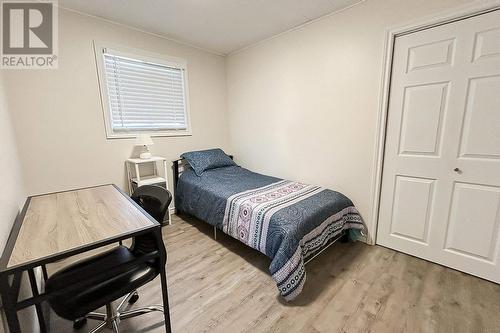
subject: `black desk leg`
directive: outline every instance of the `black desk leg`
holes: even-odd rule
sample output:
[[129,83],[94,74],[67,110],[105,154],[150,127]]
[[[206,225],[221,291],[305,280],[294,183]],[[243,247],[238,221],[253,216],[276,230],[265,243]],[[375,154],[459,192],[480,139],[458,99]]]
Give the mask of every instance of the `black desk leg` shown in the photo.
[[167,281],[166,272],[164,266],[162,267],[160,271],[161,284],[162,288],[163,302],[164,312],[165,328],[167,333],[171,333],[171,325],[169,309],[168,290],[167,285]]
[[161,227],[157,229],[154,233],[156,240],[160,258],[160,277],[162,292],[164,315],[165,327],[166,333],[171,333],[171,324],[169,308],[168,291],[167,281],[166,268],[165,270],[166,264],[167,256],[164,243],[162,237]]
[[[41,333],[45,333],[48,331],[47,330],[44,318],[43,311],[41,303],[36,303],[35,306]],[[35,297],[39,296],[39,293],[33,268],[32,268],[28,270],[28,273],[33,297]]]
[[16,309],[15,308],[15,304],[16,300],[12,298],[12,294],[18,294],[16,293],[11,293],[11,292],[8,280],[9,276],[6,274],[0,274],[0,292],[2,299],[4,310],[6,317],[8,326],[11,333],[19,333],[21,330],[18,318]]

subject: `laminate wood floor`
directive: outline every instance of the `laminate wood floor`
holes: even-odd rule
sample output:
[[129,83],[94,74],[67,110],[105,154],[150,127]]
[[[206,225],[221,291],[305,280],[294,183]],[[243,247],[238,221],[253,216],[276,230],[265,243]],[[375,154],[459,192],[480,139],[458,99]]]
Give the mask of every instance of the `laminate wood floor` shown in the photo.
[[[302,294],[292,304],[282,301],[268,272],[270,259],[219,232],[217,241],[213,239],[212,228],[201,221],[173,216],[173,225],[164,228],[164,238],[167,244],[168,258],[167,266],[173,332],[395,332],[500,332],[500,286],[472,276],[378,246],[369,246],[363,243],[335,244],[307,265],[307,280]],[[164,332],[161,313],[154,313],[121,322],[121,332]],[[140,289],[140,299],[134,306],[161,304],[159,279]],[[51,332],[72,332],[71,323],[52,314],[51,319]],[[90,320],[81,331],[85,333],[96,325]]]

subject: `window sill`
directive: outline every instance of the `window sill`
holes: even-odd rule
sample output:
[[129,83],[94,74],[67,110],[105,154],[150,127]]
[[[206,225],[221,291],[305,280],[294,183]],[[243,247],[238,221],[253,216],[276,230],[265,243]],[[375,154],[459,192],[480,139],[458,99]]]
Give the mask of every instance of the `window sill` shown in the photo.
[[121,133],[107,133],[106,136],[107,139],[126,139],[135,138],[140,134],[147,134],[151,136],[152,137],[173,137],[192,136],[192,135],[191,131],[181,131],[157,132],[153,132],[141,131],[143,132]]

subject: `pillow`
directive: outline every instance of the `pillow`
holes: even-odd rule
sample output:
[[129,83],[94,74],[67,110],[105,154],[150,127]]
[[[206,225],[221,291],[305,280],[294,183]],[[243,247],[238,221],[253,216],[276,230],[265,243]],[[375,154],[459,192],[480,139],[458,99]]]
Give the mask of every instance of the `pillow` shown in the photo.
[[225,154],[223,150],[219,149],[211,149],[207,150],[187,152],[182,154],[180,157],[186,159],[196,174],[196,175],[201,176],[204,171],[217,168],[231,166],[236,166],[236,164],[229,156]]

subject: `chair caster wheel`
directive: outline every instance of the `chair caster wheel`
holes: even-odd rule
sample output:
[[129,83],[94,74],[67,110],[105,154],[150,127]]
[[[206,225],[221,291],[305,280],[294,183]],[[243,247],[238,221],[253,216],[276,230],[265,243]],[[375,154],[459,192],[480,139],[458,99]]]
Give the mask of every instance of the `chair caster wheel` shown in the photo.
[[139,297],[138,293],[134,293],[129,300],[128,303],[131,304],[135,303],[139,298]]
[[74,320],[73,324],[73,328],[76,329],[81,329],[87,322],[87,318],[83,317],[84,318],[79,318],[75,320]]

